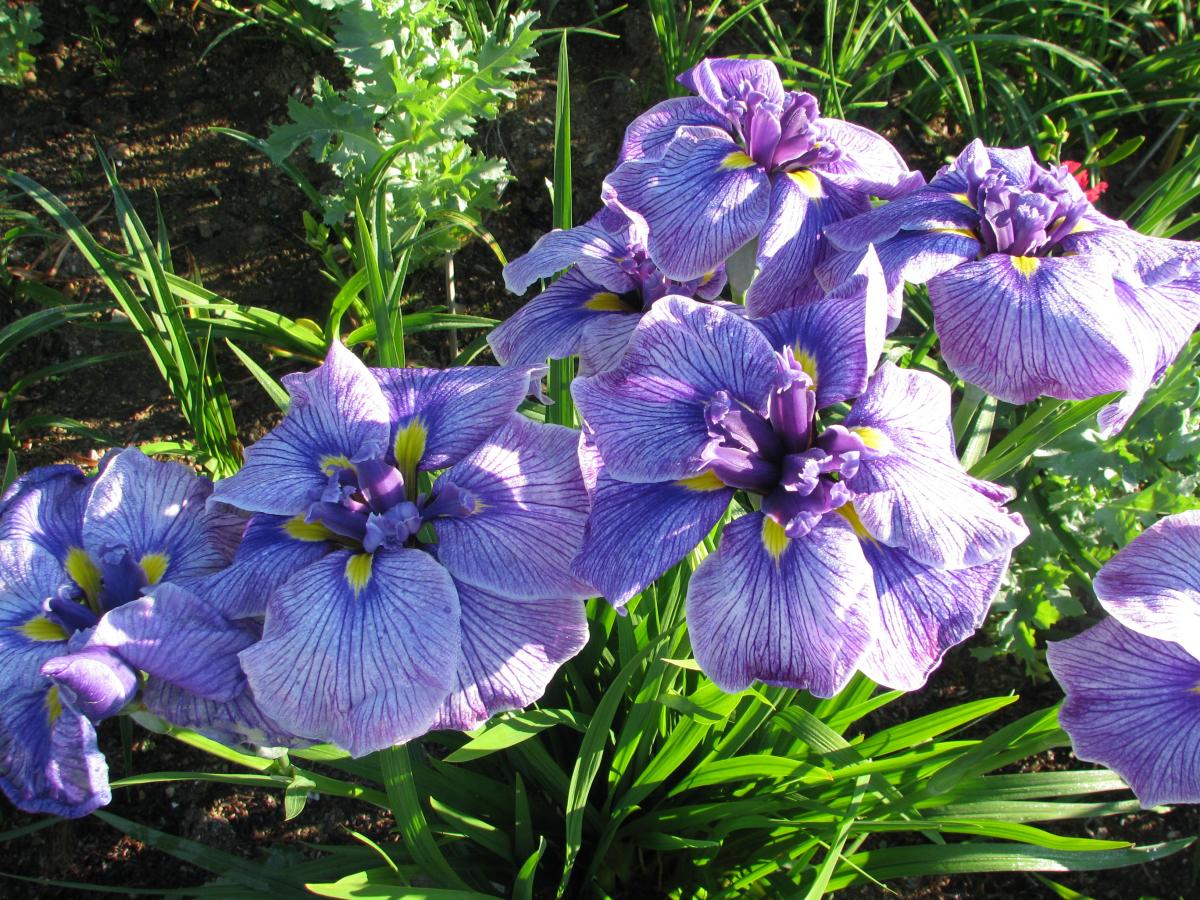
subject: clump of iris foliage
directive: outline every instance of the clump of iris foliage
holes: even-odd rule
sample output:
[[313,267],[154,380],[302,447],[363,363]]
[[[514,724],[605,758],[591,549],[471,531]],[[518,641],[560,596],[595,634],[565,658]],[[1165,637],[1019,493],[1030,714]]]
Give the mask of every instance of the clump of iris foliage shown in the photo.
[[32,48],[41,42],[42,36],[39,30],[41,23],[40,11],[35,4],[27,4],[15,8],[7,6],[0,7],[0,84],[19,86],[23,84],[26,77],[33,72],[35,60]]
[[[390,174],[403,117],[356,119],[369,164],[353,155],[345,120],[334,143],[351,266],[315,329],[263,308],[236,306],[175,274],[165,222],[148,230],[105,164],[126,249],[103,248],[64,204],[26,176],[2,173],[60,227],[96,271],[155,362],[193,432],[189,441],[111,452],[93,475],[65,465],[20,474],[10,447],[0,512],[0,660],[8,701],[0,714],[0,785],[23,810],[88,815],[219,876],[188,893],[222,896],[809,896],[916,875],[1001,871],[1068,872],[1141,864],[1191,847],[1194,837],[1145,846],[1083,836],[1054,822],[1124,815],[1155,804],[1200,802],[1200,594],[1195,413],[1200,247],[1189,242],[1200,152],[1170,129],[1144,148],[1139,118],[1192,129],[1196,43],[1183,5],[1137,6],[1100,21],[1076,3],[927,17],[914,4],[814,7],[793,20],[755,1],[690,32],[673,4],[650,4],[673,99],[625,114],[630,127],[600,196],[572,215],[568,32],[559,46],[553,228],[502,273],[514,293],[542,284],[529,302],[486,337],[501,366],[405,367],[405,343],[422,330],[490,324],[449,312],[405,310],[400,298],[416,234],[445,207],[407,213]],[[349,798],[394,816],[396,841],[317,847],[260,864],[102,810],[120,789],[198,779],[280,791],[290,819],[315,795]],[[1016,650],[1032,675],[1047,674],[1040,641],[1053,627],[1049,662],[1067,702],[1014,716],[1015,695],[974,698],[933,711],[900,701],[983,623],[990,603],[996,613],[980,655]],[[503,21],[510,10],[455,4],[461,20],[406,46],[436,4],[339,4],[337,42],[385,62]],[[109,773],[95,727],[119,716],[203,750],[237,771]],[[282,408],[282,423],[243,454],[219,370],[221,338]],[[0,355],[66,322],[88,322],[111,303],[65,303],[48,289],[29,293],[47,307],[0,331]],[[400,86],[447,109],[456,90],[425,71],[388,84],[372,66],[348,93],[394,98]],[[1159,173],[1119,220],[1091,186],[1153,164]],[[94,358],[27,372],[4,398],[5,435],[62,421],[10,418],[10,397]],[[920,167],[862,122],[935,137]],[[277,383],[241,345],[249,342],[309,362]],[[711,58],[716,40],[736,36],[779,61],[789,82],[769,62]],[[1073,743],[1079,757],[1110,768],[1045,769],[1030,759]],[[11,239],[53,237],[33,214],[15,212]],[[488,187],[463,179],[462,209],[488,209]],[[446,122],[455,141],[471,134],[475,113]],[[508,39],[528,49],[529,19],[516,18]],[[144,454],[183,456],[208,476]],[[1059,165],[1070,151],[1092,171]]]

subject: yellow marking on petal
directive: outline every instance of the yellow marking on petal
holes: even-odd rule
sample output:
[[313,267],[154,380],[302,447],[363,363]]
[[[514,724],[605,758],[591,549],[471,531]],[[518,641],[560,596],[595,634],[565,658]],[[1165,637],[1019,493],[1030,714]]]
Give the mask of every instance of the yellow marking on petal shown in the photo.
[[1191,693],[1200,694],[1200,683],[1196,684],[1198,685],[1193,686],[1190,690]]
[[843,516],[850,525],[852,529],[859,538],[877,544],[876,539],[871,535],[863,524],[852,502],[837,508],[836,512]]
[[692,491],[701,492],[709,492],[726,488],[728,486],[711,470],[707,470],[698,474],[675,481],[674,484]]
[[967,193],[954,193],[949,195],[953,199],[963,204],[972,209],[976,208],[966,194]]
[[472,515],[477,514],[487,508],[487,506],[481,498],[476,497],[474,500],[473,508],[471,512]]
[[1095,226],[1091,223],[1081,219],[1073,228],[1069,234],[1076,234],[1090,232],[1096,230]]
[[169,556],[161,553],[147,553],[141,559],[139,564],[146,577],[148,585],[158,584],[164,576],[169,564]]
[[1021,274],[1029,278],[1039,265],[1039,261],[1036,257],[1022,256],[1013,256],[1011,258],[1013,267]]
[[944,227],[931,229],[935,232],[942,233],[954,234],[967,237],[978,241],[978,237],[972,230],[965,228]]
[[886,434],[878,429],[868,426],[856,426],[848,429],[854,434],[860,438],[869,449],[886,452],[891,449],[891,440]]
[[360,553],[352,556],[348,559],[345,568],[345,577],[357,597],[370,581],[372,570],[373,556],[369,553]]
[[319,465],[322,472],[326,475],[332,475],[337,471],[341,469],[353,469],[353,465],[349,459],[344,455],[337,454],[337,455],[330,454],[321,457],[319,461]]
[[84,549],[77,547],[72,547],[68,550],[65,566],[68,575],[84,592],[88,600],[94,604],[99,598],[101,587],[101,574],[98,567]]
[[405,480],[406,487],[411,483],[414,488],[418,465],[426,450],[428,435],[428,430],[424,422],[419,416],[416,416],[398,429],[394,443],[393,450],[397,465]]
[[326,526],[319,522],[307,522],[302,514],[298,514],[285,522],[282,526],[283,531],[289,536],[297,540],[309,542],[318,542],[332,539],[335,535]]
[[818,370],[815,358],[797,342],[793,345],[792,349],[793,357],[805,373],[811,380],[813,388],[817,387],[818,379]]
[[790,178],[807,194],[812,198],[816,199],[824,196],[823,186],[818,176],[810,170],[804,169],[799,170],[787,173]]
[[708,272],[703,275],[700,281],[700,285],[702,286],[706,285],[711,282],[716,275],[716,269]]
[[787,548],[790,541],[783,527],[770,517],[764,515],[761,536],[764,547],[777,564]]
[[45,642],[66,640],[69,636],[62,627],[44,616],[37,615],[16,629],[25,637],[34,641]]
[[57,685],[52,685],[48,691],[45,701],[47,714],[50,724],[54,724],[63,712],[63,708]]
[[596,292],[583,304],[586,309],[594,311],[619,312],[628,311],[628,307],[615,292]]
[[729,169],[746,169],[755,167],[757,164],[749,155],[742,151],[738,150],[730,153],[723,158],[720,164],[720,168]]

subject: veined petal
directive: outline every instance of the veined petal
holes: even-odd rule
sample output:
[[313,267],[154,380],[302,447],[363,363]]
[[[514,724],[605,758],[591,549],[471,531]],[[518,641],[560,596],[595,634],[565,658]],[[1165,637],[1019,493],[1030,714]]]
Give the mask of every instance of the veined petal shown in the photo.
[[973,231],[979,221],[979,213],[961,199],[944,191],[926,187],[857,216],[831,224],[826,230],[826,237],[833,246],[846,250],[860,250],[871,244],[878,245],[896,236],[903,231],[918,232],[957,230]]
[[943,273],[930,281],[929,288],[943,358],[954,373],[1001,399],[1020,405],[1042,395],[1068,399],[1084,399],[1127,387],[1132,376],[1133,337],[1112,310],[1118,305],[1111,274],[1098,260],[1079,257],[1037,258],[994,254]]
[[523,598],[590,596],[591,591],[570,575],[570,565],[582,543],[588,503],[577,455],[578,432],[556,425],[541,425],[515,414],[477,450],[444,474],[434,484],[433,495],[449,484],[473,498],[475,512],[460,518],[437,518],[432,521],[438,537],[438,559],[459,580],[504,596]]
[[248,626],[227,619],[200,596],[176,585],[165,583],[157,586],[151,596],[145,596],[110,611],[101,618],[88,640],[88,647],[102,647],[112,650],[134,668],[208,699],[229,701],[245,688],[245,679],[238,661],[238,654],[252,644],[257,637]]
[[459,603],[450,574],[429,555],[420,550],[380,548],[373,556],[337,551],[301,570],[271,597],[261,641],[242,652],[241,661],[258,704],[283,728],[292,733],[338,744],[357,757],[424,734],[454,683],[459,657]]
[[180,463],[154,461],[134,447],[117,453],[97,476],[83,519],[85,548],[98,560],[108,547],[126,547],[136,561],[154,555],[154,563],[145,562],[151,584],[166,579],[184,583],[227,566],[246,521],[225,511],[218,503],[206,508],[206,502],[213,490],[213,484]]
[[580,360],[579,375],[585,377],[617,368],[623,358],[633,334],[642,316],[638,314],[610,314],[593,316],[586,324],[581,333],[578,351]]
[[677,81],[712,105],[714,109],[723,109],[727,101],[743,98],[747,85],[773,103],[783,104],[785,92],[776,67],[771,61],[727,58],[707,58],[677,77]]
[[75,465],[53,465],[34,469],[16,479],[0,499],[0,541],[33,541],[60,560],[65,560],[70,550],[83,546],[83,513],[92,484]]
[[41,673],[55,685],[58,701],[73,713],[84,716],[95,723],[116,714],[136,696],[139,686],[138,674],[116,654],[104,647],[87,647],[49,660],[42,666]]
[[723,129],[728,126],[727,118],[699,97],[677,97],[662,101],[637,117],[627,126],[617,162],[618,166],[629,160],[659,157],[681,126],[710,126]]
[[595,586],[608,601],[619,608],[692,550],[710,532],[727,508],[734,492],[716,479],[702,475],[690,479],[656,484],[620,482],[612,478],[601,467],[592,499],[592,508],[582,549],[572,569],[582,580]]
[[770,183],[764,170],[746,156],[725,132],[709,127],[686,126],[679,129],[659,158],[634,160],[621,164],[606,180],[621,203],[645,219],[649,227],[649,255],[665,276],[681,282],[702,277],[725,261],[736,250],[757,235],[765,223],[770,205]]
[[1187,511],[1161,519],[1132,541],[1105,564],[1093,579],[1093,587],[1104,608],[1126,627],[1152,638],[1182,643],[1194,656],[1200,657],[1200,511]]
[[389,439],[388,409],[378,385],[365,365],[350,351],[335,340],[323,365],[311,372],[288,375],[283,380],[291,395],[292,403],[281,424],[247,450],[245,466],[236,474],[217,483],[212,498],[247,511],[289,516],[304,512],[328,484],[329,474],[339,466],[345,466],[366,447],[387,448]]
[[1029,534],[1020,516],[1007,514],[996,498],[1007,494],[1002,488],[970,478],[955,458],[949,418],[950,387],[931,374],[882,365],[844,423],[882,453],[877,457],[863,460],[857,473],[845,481],[854,494],[854,510],[872,538],[892,548],[901,548],[922,564],[944,569],[969,568],[1004,557]]
[[583,333],[596,321],[610,319],[630,319],[629,330],[637,323],[635,311],[625,306],[617,294],[589,280],[576,270],[571,270],[490,332],[487,339],[498,361],[505,365],[536,365],[544,363],[548,358],[562,359],[579,353]]
[[167,682],[152,677],[148,679],[142,694],[142,701],[149,712],[176,726],[194,730],[212,739],[228,745],[247,745],[257,747],[290,747],[313,743],[301,736],[293,735],[273,721],[258,705],[247,686],[231,700],[221,701],[206,699]]
[[577,599],[512,600],[460,582],[456,582],[462,611],[461,620],[462,655],[459,663],[456,685],[440,709],[430,729],[470,730],[477,727],[499,712],[523,708],[538,700],[561,665],[580,651],[588,640],[588,626],[582,602]]
[[1063,239],[1062,246],[1066,252],[1105,259],[1113,266],[1114,275],[1134,287],[1150,287],[1159,285],[1200,272],[1200,247],[1195,242],[1174,240],[1144,235],[1130,228],[1123,222],[1106,218],[1094,212],[1080,224],[1079,230]]
[[586,223],[569,229],[556,229],[540,237],[529,251],[506,265],[503,270],[506,289],[514,294],[522,294],[538,279],[547,279],[585,259],[601,264],[598,272],[606,275],[604,288],[620,292],[634,288],[633,280],[617,266],[616,261],[627,252],[606,224],[612,220],[612,212],[599,214]]
[[832,143],[840,152],[834,160],[820,163],[820,171],[845,188],[864,192],[887,199],[894,199],[924,186],[925,180],[920,172],[910,171],[902,156],[885,138],[870,129],[837,119],[819,117],[814,124],[820,133],[822,142]]
[[770,343],[751,323],[718,307],[671,295],[656,302],[639,323],[620,366],[613,371],[573,381],[572,395],[613,477],[625,481],[648,482],[671,481],[697,474],[703,466],[702,453],[709,441],[704,405],[720,390],[728,391],[733,398],[764,414],[776,367]]
[[453,465],[482,444],[494,431],[505,423],[529,392],[530,371],[528,366],[494,367],[481,366],[446,369],[374,369],[392,418],[391,448],[402,471],[407,471],[413,459],[417,470],[430,471]]
[[751,316],[765,316],[794,305],[819,299],[823,293],[815,275],[815,269],[828,253],[823,234],[826,226],[870,209],[870,203],[866,192],[845,190],[814,171],[803,170],[777,175],[772,184],[770,212],[759,240],[757,263],[759,272],[747,291],[746,306]]
[[0,541],[0,691],[12,690],[17,684],[29,687],[46,686],[39,669],[46,660],[66,652],[68,635],[66,631],[43,614],[42,602],[52,596],[67,576],[58,560],[39,544],[19,541]]
[[811,370],[810,375],[816,387],[818,408],[858,397],[863,391],[881,353],[887,319],[887,293],[883,274],[872,248],[868,249],[857,269],[843,282],[818,301],[788,308],[762,319],[753,320],[777,350],[790,346],[796,360]]
[[687,615],[695,658],[707,675],[724,691],[741,691],[755,680],[808,690],[816,696],[831,697],[847,683],[878,628],[878,608],[870,571],[855,533],[840,517],[828,516],[803,539],[787,539],[778,525],[758,512],[737,519],[725,529],[718,551],[703,561],[692,577],[687,600]]
[[1166,804],[1200,802],[1200,682],[1200,661],[1175,643],[1144,636],[1109,618],[1072,639],[1048,643],[1047,659],[1053,673],[1067,695],[1059,714],[1060,723],[1070,736],[1076,757],[1111,768],[1129,784],[1145,808]]
[[881,625],[877,637],[860,662],[859,667],[870,679],[893,689],[914,690],[921,688],[949,649],[970,637],[982,625],[1008,564],[1007,555],[978,566],[950,571],[935,569],[920,563],[903,551],[864,538],[861,546],[872,569],[881,611]]
[[0,709],[0,787],[15,805],[26,812],[51,814],[74,818],[86,815],[111,801],[106,761],[97,746],[95,728],[89,720],[64,708],[57,698],[56,689],[43,679],[40,685],[6,692],[4,705]]

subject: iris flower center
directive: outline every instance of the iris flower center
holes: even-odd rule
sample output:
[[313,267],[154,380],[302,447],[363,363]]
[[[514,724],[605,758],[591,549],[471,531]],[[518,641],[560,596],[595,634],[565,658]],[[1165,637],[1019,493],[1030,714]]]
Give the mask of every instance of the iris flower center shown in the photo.
[[834,161],[840,157],[840,153],[829,141],[822,141],[818,124],[819,109],[816,99],[808,93],[788,92],[782,104],[770,99],[751,82],[745,80],[739,87],[736,97],[727,101],[721,111],[729,121],[731,132],[751,159],[770,173],[792,171]]
[[1015,256],[1049,256],[1064,238],[1071,234],[1090,205],[1080,194],[1074,181],[1064,166],[1050,171],[1034,164],[1032,174],[1024,184],[1018,183],[1008,172],[994,167],[981,174],[967,171],[967,198],[980,215],[979,237],[987,253],[1003,253]]

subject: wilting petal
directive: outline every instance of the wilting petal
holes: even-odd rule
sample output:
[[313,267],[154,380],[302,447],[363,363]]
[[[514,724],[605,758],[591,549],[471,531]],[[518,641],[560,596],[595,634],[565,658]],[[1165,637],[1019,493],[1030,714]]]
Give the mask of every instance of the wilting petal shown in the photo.
[[542,364],[549,358],[562,359],[579,353],[582,336],[594,322],[609,319],[630,319],[629,330],[636,324],[637,316],[625,308],[618,295],[573,270],[565,274],[500,325],[489,333],[488,342],[501,364],[531,365]]
[[538,424],[516,414],[479,449],[439,478],[432,495],[449,484],[466,494],[475,511],[459,518],[437,518],[432,521],[438,537],[437,557],[456,578],[500,595],[520,598],[586,596],[591,592],[570,575],[570,565],[582,542],[587,513],[587,498],[577,456],[578,432],[559,426]]
[[725,691],[740,691],[757,679],[767,683],[805,689],[820,697],[831,697],[847,683],[878,627],[878,602],[874,596],[870,570],[854,532],[839,516],[828,516],[803,539],[791,540],[782,535],[782,529],[759,512],[741,517],[725,529],[718,550],[698,567],[691,580],[687,602],[687,615],[695,658],[707,675]]
[[765,316],[794,305],[819,299],[824,294],[815,276],[815,267],[827,254],[823,231],[829,225],[871,208],[866,193],[845,190],[810,170],[780,174],[773,182],[770,211],[759,241],[757,263],[759,272],[746,293],[746,306],[751,316]]
[[67,709],[96,723],[117,713],[136,696],[139,686],[138,674],[116,654],[104,647],[88,647],[82,650],[48,660],[42,667],[41,673],[57,687],[59,700]]
[[605,289],[621,292],[632,289],[635,285],[632,278],[619,268],[615,261],[625,254],[626,248],[620,245],[611,229],[604,226],[612,219],[611,213],[594,216],[589,222],[566,230],[556,229],[542,236],[529,251],[505,266],[503,272],[506,289],[515,294],[522,294],[537,280],[550,278],[584,259],[592,260],[601,264],[597,271],[607,276],[603,282]]
[[623,358],[631,338],[641,318],[641,314],[610,314],[593,316],[582,331],[578,351],[580,359],[579,374],[583,377],[615,369]]
[[300,571],[272,596],[261,641],[240,654],[255,700],[288,732],[338,744],[357,757],[424,734],[448,692],[454,687],[459,654],[459,603],[449,572],[421,550],[384,548],[371,555],[337,551]]
[[902,156],[885,138],[870,129],[837,119],[821,118],[814,123],[821,135],[821,140],[831,142],[840,152],[833,161],[820,163],[819,168],[822,174],[839,183],[842,187],[889,199],[900,197],[922,187],[926,181],[920,172],[910,171]]
[[431,729],[469,730],[477,727],[499,712],[524,708],[540,698],[559,667],[581,650],[588,640],[588,626],[582,602],[576,599],[514,600],[492,594],[461,582],[456,582],[461,606],[462,651],[455,688],[440,709]]
[[871,244],[878,245],[897,236],[902,231],[921,232],[963,230],[972,231],[978,223],[980,216],[963,196],[957,196],[940,190],[925,188],[884,204],[860,215],[828,225],[825,235],[831,245],[846,250],[861,250]]
[[601,468],[592,500],[592,509],[582,550],[573,568],[579,577],[596,588],[614,606],[623,607],[626,602],[690,552],[710,532],[727,508],[734,492],[715,479],[703,476],[686,480],[654,484],[617,482]]
[[1080,226],[1079,230],[1063,239],[1062,246],[1066,252],[1103,258],[1109,261],[1117,278],[1136,287],[1159,285],[1200,272],[1200,247],[1194,242],[1174,240],[1143,235],[1128,227],[1124,222],[1108,219],[1093,211]]
[[1047,661],[1067,696],[1059,715],[1061,725],[1069,734],[1077,758],[1099,763],[1117,772],[1132,788],[1145,808],[1170,803],[1200,803],[1200,661],[1175,643],[1144,636],[1109,618],[1072,639],[1048,643]]
[[411,457],[420,471],[430,471],[453,465],[478,447],[514,413],[529,391],[530,373],[529,367],[463,367],[444,370],[426,369],[374,369],[391,414],[393,451],[402,471],[408,468],[404,457]]
[[777,366],[769,342],[751,323],[718,307],[671,295],[658,301],[642,319],[617,370],[573,381],[572,394],[612,476],[623,481],[650,482],[673,481],[699,473],[703,465],[702,452],[710,441],[704,407],[717,391],[728,391],[734,399],[764,414]]
[[214,609],[207,601],[185,589],[172,584],[160,584],[151,596],[145,596],[110,611],[103,616],[88,640],[88,646],[111,649],[133,667],[205,698],[216,700],[230,700],[243,690],[245,681],[238,662],[238,654],[254,642],[257,636],[246,626],[229,620]]
[[107,765],[97,746],[95,728],[89,720],[63,707],[57,696],[57,690],[44,680],[39,686],[8,692],[0,709],[0,786],[15,805],[26,812],[81,817],[110,802]]
[[678,97],[662,101],[637,117],[627,126],[617,162],[618,166],[628,160],[659,157],[681,126],[711,126],[724,129],[728,124],[726,117],[715,110],[700,97]]
[[75,465],[53,465],[34,469],[14,481],[0,500],[0,541],[31,541],[38,544],[59,560],[65,560],[70,550],[83,547],[82,531],[83,513],[92,484]]
[[1001,399],[1020,405],[1043,394],[1064,399],[1083,399],[1125,388],[1132,375],[1133,338],[1113,310],[1117,304],[1111,274],[1101,261],[1079,257],[1035,258],[994,254],[943,273],[930,281],[929,288],[943,358],[954,373]]
[[708,58],[676,77],[678,82],[705,100],[715,109],[722,110],[728,101],[745,98],[747,87],[764,96],[767,101],[781,105],[784,100],[784,89],[774,64],[765,60],[747,60],[728,58]]
[[765,172],[742,152],[726,133],[712,128],[689,126],[681,128],[658,159],[631,160],[618,167],[606,181],[621,203],[645,219],[649,227],[649,255],[668,278],[681,281],[700,278],[725,261],[732,253],[759,233],[766,221],[770,203],[770,184]]
[[865,388],[882,349],[886,319],[887,294],[882,271],[872,249],[868,249],[856,271],[819,301],[802,304],[754,321],[776,349],[791,346],[795,358],[805,366],[816,388],[818,408],[858,397]]
[[292,398],[290,409],[280,424],[246,451],[246,463],[236,475],[222,480],[214,488],[213,498],[247,511],[289,516],[304,512],[327,486],[330,472],[348,463],[367,447],[387,448],[389,437],[388,409],[377,383],[364,363],[335,340],[323,365],[311,372],[290,374],[282,379]]
[[844,423],[881,455],[863,460],[858,472],[845,481],[855,494],[854,508],[869,534],[887,546],[901,548],[924,565],[954,569],[976,566],[1004,556],[1028,535],[1021,517],[1007,514],[995,499],[1005,491],[969,477],[956,460],[950,419],[950,387],[932,374],[882,365]]
[[230,515],[216,503],[206,510],[206,501],[213,491],[213,484],[180,463],[153,461],[134,447],[117,453],[97,476],[84,516],[84,545],[97,560],[110,547],[126,548],[137,562],[151,555],[159,558],[153,563],[144,563],[151,583],[166,579],[184,583],[227,566],[231,550],[244,526],[244,520]]
[[921,687],[949,649],[970,637],[982,624],[1008,564],[1008,555],[978,566],[952,571],[939,570],[923,565],[901,550],[887,547],[866,538],[863,542],[863,550],[872,569],[881,611],[881,626],[876,640],[858,664],[862,672],[874,681],[893,689],[915,690]]
[[1181,643],[1195,655],[1200,656],[1200,511],[1189,511],[1163,518],[1147,529],[1106,563],[1093,579],[1093,587],[1104,608],[1125,626],[1149,637]]

